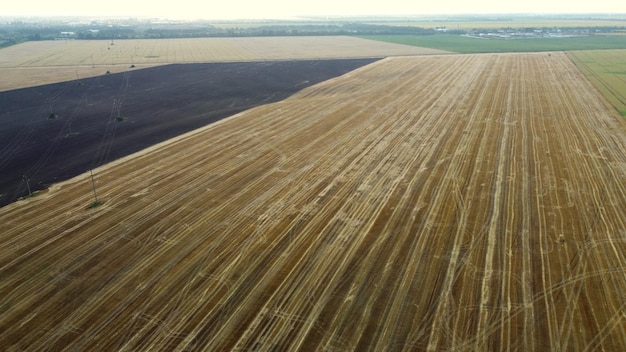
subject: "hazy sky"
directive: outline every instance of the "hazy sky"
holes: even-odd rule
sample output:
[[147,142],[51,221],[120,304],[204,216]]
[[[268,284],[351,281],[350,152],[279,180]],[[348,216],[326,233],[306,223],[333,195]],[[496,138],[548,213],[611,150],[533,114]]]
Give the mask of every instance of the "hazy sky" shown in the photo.
[[601,0],[587,1],[565,0],[523,0],[511,1],[501,0],[497,1],[489,0],[442,0],[420,1],[398,0],[309,0],[305,1],[293,0],[226,0],[202,2],[202,0],[155,0],[149,1],[117,0],[99,1],[79,0],[9,0],[0,5],[0,16],[29,15],[39,16],[76,15],[105,16],[155,17],[176,19],[254,18],[279,18],[302,15],[388,15],[433,14],[496,13],[626,13],[626,0]]

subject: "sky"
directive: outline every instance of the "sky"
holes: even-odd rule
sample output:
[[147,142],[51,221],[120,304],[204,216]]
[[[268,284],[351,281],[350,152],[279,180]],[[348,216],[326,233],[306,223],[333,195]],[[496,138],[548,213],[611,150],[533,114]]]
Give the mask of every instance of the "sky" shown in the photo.
[[204,19],[285,18],[303,16],[394,15],[469,14],[520,13],[548,14],[553,13],[626,13],[626,0],[603,0],[585,1],[563,0],[522,0],[514,1],[498,0],[442,0],[420,1],[398,0],[309,0],[305,1],[293,0],[210,0],[206,2],[199,0],[135,0],[110,0],[106,1],[72,0],[13,0],[4,2],[0,9],[0,16],[86,16],[153,17],[173,19]]

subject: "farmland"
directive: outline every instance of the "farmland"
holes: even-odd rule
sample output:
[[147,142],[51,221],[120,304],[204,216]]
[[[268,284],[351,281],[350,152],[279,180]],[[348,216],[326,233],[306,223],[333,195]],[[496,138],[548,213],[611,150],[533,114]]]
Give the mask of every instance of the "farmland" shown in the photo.
[[184,133],[253,107],[281,100],[304,88],[353,70],[374,61],[374,59],[346,59],[342,60],[308,60],[232,63],[184,64],[166,65],[128,72],[28,88],[0,93],[0,207],[52,184],[72,177],[108,162]]
[[623,293],[626,288],[626,123],[563,53],[458,55],[388,58],[308,88],[283,101],[257,107],[94,170],[101,207],[86,209],[93,200],[91,178],[85,174],[56,185],[45,194],[0,208],[0,345],[15,350],[361,350],[624,350],[626,346]]
[[404,35],[393,35],[391,36],[364,36],[363,38],[407,45],[414,45],[420,47],[425,47],[459,53],[484,53],[507,52],[530,52],[553,51],[586,50],[619,49],[626,49],[626,36],[615,35],[609,36],[601,36],[557,38],[517,39],[513,40],[495,39],[484,39],[455,35],[420,36]]
[[568,55],[620,113],[621,115],[626,116],[626,63],[623,58],[626,56],[626,50],[604,50],[602,51],[581,51],[569,52]]
[[149,39],[103,41],[105,40],[78,40],[27,42],[0,50],[0,91],[103,75],[107,72],[116,73],[152,66],[173,63],[247,62],[254,61],[365,58],[405,55],[440,54],[440,50],[367,40],[351,37],[335,36],[337,37],[268,37],[246,38]]

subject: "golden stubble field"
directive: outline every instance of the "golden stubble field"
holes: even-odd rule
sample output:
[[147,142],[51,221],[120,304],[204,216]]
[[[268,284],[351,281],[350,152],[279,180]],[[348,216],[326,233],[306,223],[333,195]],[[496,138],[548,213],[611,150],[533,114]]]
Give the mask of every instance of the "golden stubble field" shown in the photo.
[[86,210],[93,198],[89,174],[58,184],[45,194],[0,208],[0,344],[10,350],[201,350],[466,351],[470,350],[577,351],[626,349],[626,183],[626,124],[563,53],[543,54],[498,54],[389,58],[305,90],[284,101],[250,110],[96,170],[94,177],[103,206]]
[[313,37],[264,37],[169,39],[105,40],[80,40],[27,42],[0,50],[0,91],[103,75],[107,72],[114,73],[172,63],[233,62],[283,60],[362,58],[413,55],[425,55],[446,53],[440,50],[388,43],[345,36],[331,36]]

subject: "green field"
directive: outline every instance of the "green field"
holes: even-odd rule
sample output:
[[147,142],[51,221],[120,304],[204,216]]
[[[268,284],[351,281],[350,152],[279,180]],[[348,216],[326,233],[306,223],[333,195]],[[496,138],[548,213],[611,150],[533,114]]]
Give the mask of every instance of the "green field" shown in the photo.
[[572,51],[567,53],[570,59],[575,63],[603,94],[616,108],[622,116],[626,116],[626,50],[599,50],[595,51]]
[[437,49],[461,53],[484,53],[517,52],[563,51],[580,50],[626,49],[626,36],[600,36],[565,38],[512,39],[507,40],[503,39],[483,39],[473,38],[456,35],[450,35],[442,34],[440,35],[424,36],[402,35],[380,36],[362,36],[362,38],[389,42]]

